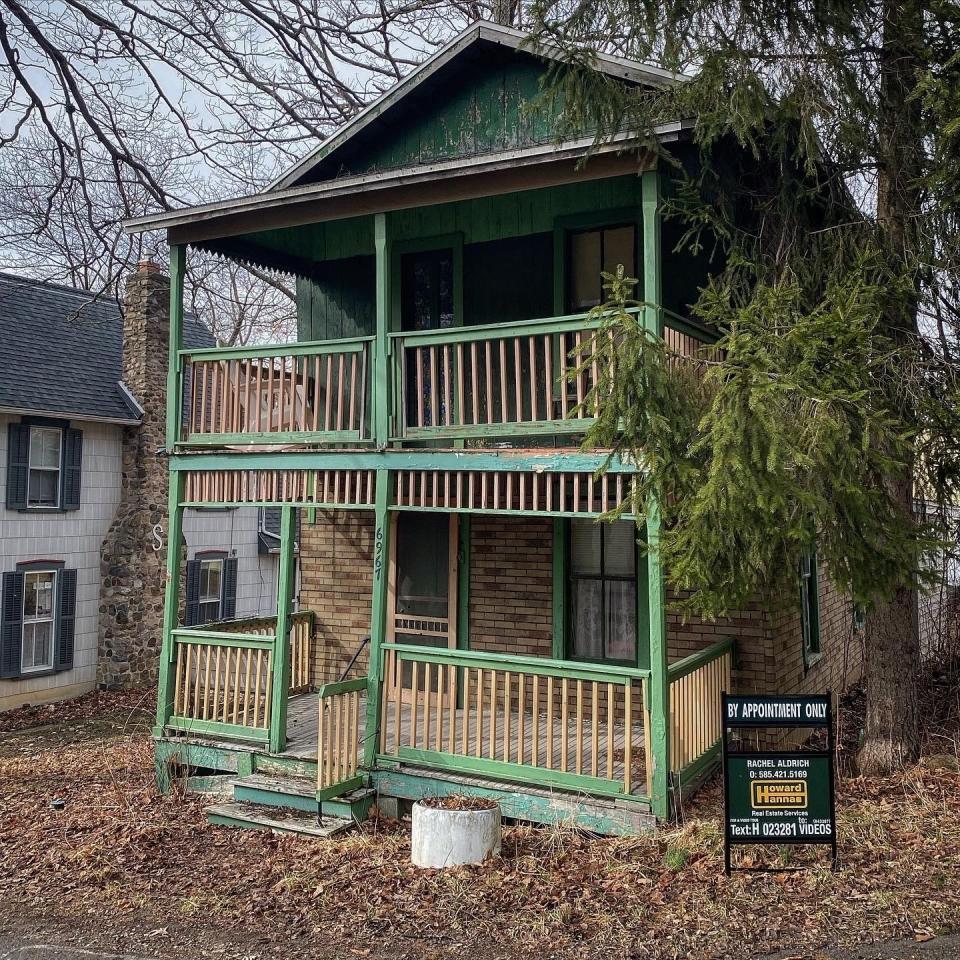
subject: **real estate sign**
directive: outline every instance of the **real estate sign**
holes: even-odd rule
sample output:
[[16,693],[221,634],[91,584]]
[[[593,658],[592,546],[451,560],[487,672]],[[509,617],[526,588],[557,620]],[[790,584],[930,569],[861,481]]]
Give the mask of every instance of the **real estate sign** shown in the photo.
[[[725,808],[725,869],[730,872],[730,850],[732,845],[761,843],[782,844],[829,843],[836,865],[836,830],[834,805],[833,722],[830,694],[820,696],[724,696],[722,705]],[[739,729],[761,727],[790,728],[825,728],[827,749],[813,751],[805,746],[783,751],[752,751],[730,748],[730,733]]]

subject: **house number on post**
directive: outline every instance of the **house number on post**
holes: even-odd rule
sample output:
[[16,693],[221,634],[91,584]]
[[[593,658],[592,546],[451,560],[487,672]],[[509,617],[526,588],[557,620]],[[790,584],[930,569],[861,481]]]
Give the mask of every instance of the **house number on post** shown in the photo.
[[[813,696],[722,696],[724,790],[725,873],[731,873],[731,847],[736,844],[831,844],[833,869],[837,867],[834,767],[834,735],[831,695]],[[744,751],[730,749],[729,735],[732,730],[767,728],[821,728],[826,730],[827,745],[825,750]]]

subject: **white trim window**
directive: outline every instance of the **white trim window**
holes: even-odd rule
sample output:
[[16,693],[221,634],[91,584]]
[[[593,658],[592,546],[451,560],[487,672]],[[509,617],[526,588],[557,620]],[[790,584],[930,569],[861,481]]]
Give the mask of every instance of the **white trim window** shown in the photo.
[[54,664],[56,593],[56,571],[52,570],[28,571],[24,576],[24,592],[23,596],[21,670],[22,674],[53,669]]
[[31,426],[30,430],[27,508],[60,508],[61,474],[62,429],[54,427]]
[[201,559],[200,564],[199,610],[200,618],[199,623],[208,623],[221,619],[221,608],[223,577],[223,558]]

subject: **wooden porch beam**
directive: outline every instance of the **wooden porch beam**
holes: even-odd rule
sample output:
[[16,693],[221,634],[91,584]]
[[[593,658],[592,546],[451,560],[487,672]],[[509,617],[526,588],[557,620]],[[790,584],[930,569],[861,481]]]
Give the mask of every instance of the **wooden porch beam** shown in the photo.
[[173,634],[178,625],[180,592],[180,570],[182,555],[182,525],[184,508],[180,505],[183,495],[184,475],[174,473],[169,476],[166,576],[164,598],[164,616],[158,678],[158,697],[156,726],[153,734],[161,737],[173,711],[175,642]]
[[276,633],[274,649],[269,741],[271,752],[282,752],[286,738],[287,711],[290,683],[290,665],[289,634],[291,623],[291,607],[294,583],[294,559],[296,506],[283,506],[281,510],[279,567]]

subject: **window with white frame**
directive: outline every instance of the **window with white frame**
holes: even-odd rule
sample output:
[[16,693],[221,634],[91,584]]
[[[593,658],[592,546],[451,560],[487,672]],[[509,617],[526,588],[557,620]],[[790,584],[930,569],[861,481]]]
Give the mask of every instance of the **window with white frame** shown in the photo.
[[56,571],[33,571],[25,574],[22,619],[22,644],[21,669],[23,673],[52,669],[54,662],[55,619],[56,599]]
[[201,623],[207,623],[220,619],[222,591],[223,559],[219,558],[201,559],[200,565],[199,613]]
[[61,470],[62,430],[54,427],[32,426],[30,430],[29,455],[28,507],[39,508],[55,508],[59,506],[61,484],[60,480]]

